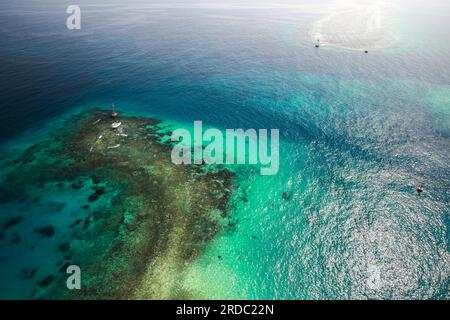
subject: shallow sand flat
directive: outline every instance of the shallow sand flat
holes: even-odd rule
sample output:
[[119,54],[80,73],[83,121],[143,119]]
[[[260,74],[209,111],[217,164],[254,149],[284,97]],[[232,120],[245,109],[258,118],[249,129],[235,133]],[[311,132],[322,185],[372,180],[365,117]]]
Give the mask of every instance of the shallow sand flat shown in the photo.
[[393,22],[392,13],[393,7],[387,4],[379,4],[375,5],[366,5],[338,11],[330,14],[315,22],[311,28],[310,33],[311,39],[316,43],[319,39],[322,46],[328,46],[354,50],[379,50],[389,48],[394,46],[400,41],[391,31]]

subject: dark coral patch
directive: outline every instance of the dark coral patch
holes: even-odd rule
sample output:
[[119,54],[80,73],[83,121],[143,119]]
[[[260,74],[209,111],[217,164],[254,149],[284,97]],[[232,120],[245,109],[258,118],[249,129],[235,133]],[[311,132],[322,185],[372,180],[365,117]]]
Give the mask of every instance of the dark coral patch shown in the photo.
[[37,285],[40,287],[48,287],[54,280],[54,276],[52,275],[48,275],[48,276],[41,280],[37,282]]
[[88,201],[90,202],[94,202],[94,201],[98,200],[99,196],[95,193],[93,194],[88,197]]
[[151,119],[147,119],[147,123],[146,127],[151,127],[156,125],[160,123],[161,123],[161,121],[157,119],[153,119],[153,118]]
[[46,237],[49,238],[54,236],[55,232],[55,228],[52,226],[44,226],[46,227],[38,228],[34,229],[34,232],[42,236],[42,237]]
[[16,217],[12,217],[6,221],[3,225],[5,229],[8,229],[18,224],[23,220],[22,216],[14,216]]
[[61,243],[58,247],[58,250],[62,252],[68,252],[70,248],[70,244],[67,242],[63,242],[65,243]]
[[89,217],[85,219],[83,225],[83,229],[87,229],[89,227],[90,223],[91,222]]
[[82,222],[82,220],[80,219],[78,219],[70,225],[70,228],[72,228],[76,226]]

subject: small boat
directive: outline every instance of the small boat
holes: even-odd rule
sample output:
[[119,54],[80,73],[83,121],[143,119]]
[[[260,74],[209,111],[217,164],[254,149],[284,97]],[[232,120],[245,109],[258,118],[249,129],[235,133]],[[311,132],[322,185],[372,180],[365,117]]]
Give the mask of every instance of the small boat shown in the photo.
[[112,103],[112,109],[111,118],[115,119],[118,115],[118,114],[115,110],[115,105],[116,104]]
[[103,135],[99,135],[97,139],[91,147],[89,152],[91,153],[93,150],[96,144],[102,139]]
[[116,129],[120,127],[122,123],[120,122],[113,122],[111,126],[113,129]]

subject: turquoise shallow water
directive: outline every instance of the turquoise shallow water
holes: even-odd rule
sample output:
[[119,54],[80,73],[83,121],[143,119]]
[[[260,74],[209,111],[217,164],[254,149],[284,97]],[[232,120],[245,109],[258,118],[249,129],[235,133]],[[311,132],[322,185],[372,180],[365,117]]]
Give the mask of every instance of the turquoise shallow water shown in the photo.
[[[201,258],[188,268],[182,280],[187,288],[206,298],[329,299],[364,298],[448,298],[449,254],[449,113],[450,71],[448,5],[438,1],[425,7],[399,2],[397,29],[404,42],[398,48],[367,54],[336,49],[314,50],[308,35],[308,27],[330,9],[327,2],[303,2],[304,6],[293,7],[286,3],[264,6],[249,2],[193,4],[186,2],[155,4],[117,2],[104,6],[87,1],[83,4],[83,29],[78,32],[68,32],[64,25],[66,3],[47,1],[38,4],[26,2],[0,4],[0,81],[0,128],[2,147],[1,173],[5,173],[15,151],[46,136],[56,122],[83,108],[110,105],[112,100],[123,110],[135,114],[156,116],[180,126],[190,126],[194,120],[201,120],[208,126],[220,128],[280,128],[280,172],[275,176],[260,176],[258,168],[238,166],[238,186],[231,203],[235,227],[219,235]],[[1,222],[21,212],[27,219],[0,239],[0,297],[27,297],[34,284],[30,281],[16,278],[21,269],[39,265],[38,277],[44,277],[61,257],[52,253],[59,239],[45,240],[35,238],[30,230],[49,221],[56,225],[77,209],[79,199],[58,193],[55,199],[43,196],[42,205],[0,206]],[[414,191],[420,183],[426,186],[426,193],[419,197]],[[372,274],[379,274],[378,286],[370,284]],[[12,243],[15,233],[23,240],[17,244]],[[60,212],[55,222],[52,210]],[[67,206],[58,209],[58,202],[64,202]]]

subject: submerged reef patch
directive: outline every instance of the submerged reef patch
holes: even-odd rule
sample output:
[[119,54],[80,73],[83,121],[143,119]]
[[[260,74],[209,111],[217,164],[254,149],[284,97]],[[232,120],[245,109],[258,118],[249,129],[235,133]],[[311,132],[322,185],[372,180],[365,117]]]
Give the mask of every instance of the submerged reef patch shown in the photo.
[[55,228],[52,226],[44,226],[46,227],[38,228],[34,229],[34,232],[42,236],[42,237],[46,237],[49,238],[54,236],[55,232]]
[[18,224],[22,221],[22,217],[20,216],[15,216],[10,218],[3,224],[3,225],[5,229],[8,229]]
[[[185,296],[196,298],[194,293],[185,292],[187,288],[181,288],[180,274],[201,254],[208,242],[220,231],[230,225],[231,218],[227,203],[233,190],[234,172],[221,168],[206,171],[200,166],[176,166],[170,161],[171,145],[159,136],[160,120],[141,117],[120,117],[121,130],[113,129],[109,111],[93,110],[72,117],[52,137],[29,148],[15,160],[13,170],[9,171],[2,183],[5,201],[18,201],[18,195],[27,196],[31,205],[29,194],[34,195],[33,190],[45,190],[54,186],[52,197],[57,205],[53,211],[72,210],[67,219],[56,223],[41,219],[33,233],[43,241],[58,241],[53,246],[56,255],[62,261],[52,270],[45,271],[47,275],[38,281],[33,297],[38,298],[109,299],[167,299],[176,298],[182,290]],[[67,275],[64,271],[71,263],[80,266],[82,275],[82,290],[69,290],[64,286]],[[73,210],[70,201],[59,199],[59,192],[65,192],[81,199]],[[27,278],[34,277],[35,271],[25,270],[20,277]],[[21,220],[16,219],[6,222],[6,226],[17,224]]]

